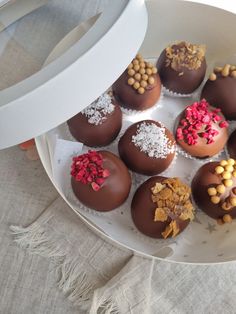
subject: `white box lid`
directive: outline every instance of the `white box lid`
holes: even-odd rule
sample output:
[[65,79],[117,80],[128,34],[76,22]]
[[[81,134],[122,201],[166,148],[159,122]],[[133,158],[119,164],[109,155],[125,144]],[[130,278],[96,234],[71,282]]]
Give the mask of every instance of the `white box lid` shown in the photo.
[[[101,95],[122,73],[137,52],[143,41],[147,28],[148,18],[144,0],[134,0],[120,1],[116,0],[111,3],[83,37],[61,56],[33,75],[15,85],[4,90],[0,91],[0,149],[14,145],[44,133],[71,118]],[[1,16],[4,6],[0,12],[0,22],[2,21]]]

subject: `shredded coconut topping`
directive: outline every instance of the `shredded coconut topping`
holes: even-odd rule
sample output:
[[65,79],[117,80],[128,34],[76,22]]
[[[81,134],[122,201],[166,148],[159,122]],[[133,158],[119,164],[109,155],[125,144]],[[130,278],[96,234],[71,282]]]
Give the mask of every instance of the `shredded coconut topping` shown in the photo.
[[88,122],[91,124],[97,125],[101,124],[107,119],[107,115],[111,114],[114,111],[115,107],[113,103],[112,102],[112,98],[106,93],[102,95],[95,101],[81,112],[84,115],[88,118]]
[[159,126],[153,123],[149,123],[143,122],[137,126],[137,130],[136,135],[132,135],[132,141],[141,151],[146,153],[149,157],[160,158],[164,159],[170,154],[175,152],[175,146],[173,142],[166,136],[165,131],[165,127],[161,125]]

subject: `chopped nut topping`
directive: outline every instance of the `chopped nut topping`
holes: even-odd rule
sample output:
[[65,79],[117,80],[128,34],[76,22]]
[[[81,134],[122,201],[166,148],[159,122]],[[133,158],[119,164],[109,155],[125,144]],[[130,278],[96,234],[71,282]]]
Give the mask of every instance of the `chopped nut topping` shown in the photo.
[[154,221],[166,222],[170,217],[171,221],[162,234],[164,238],[168,237],[172,232],[172,237],[175,237],[179,232],[178,219],[183,220],[192,220],[194,217],[194,209],[190,197],[191,193],[191,189],[187,185],[183,183],[177,178],[166,178],[162,182],[158,182],[151,188],[152,194],[152,200],[157,206],[154,217]]
[[[202,61],[204,60],[205,54],[206,49],[204,45],[197,45],[189,43],[182,41],[184,42],[177,42],[177,43],[167,47],[166,50],[166,67],[171,66],[172,69],[176,71],[180,71],[183,67],[185,67],[190,70],[196,70],[201,67]],[[184,75],[183,71],[180,72],[179,76]]]

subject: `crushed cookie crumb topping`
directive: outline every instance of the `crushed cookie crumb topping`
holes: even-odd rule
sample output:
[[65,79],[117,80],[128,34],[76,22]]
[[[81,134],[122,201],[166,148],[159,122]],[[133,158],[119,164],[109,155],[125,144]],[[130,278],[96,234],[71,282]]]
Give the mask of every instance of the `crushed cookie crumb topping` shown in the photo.
[[194,217],[194,208],[191,201],[191,191],[190,187],[185,184],[181,182],[179,178],[166,178],[162,182],[158,182],[151,188],[152,196],[152,201],[157,205],[154,216],[154,221],[165,222],[169,220],[170,222],[162,234],[163,238],[167,238],[171,233],[173,238],[181,231],[178,224],[178,220],[192,220]]

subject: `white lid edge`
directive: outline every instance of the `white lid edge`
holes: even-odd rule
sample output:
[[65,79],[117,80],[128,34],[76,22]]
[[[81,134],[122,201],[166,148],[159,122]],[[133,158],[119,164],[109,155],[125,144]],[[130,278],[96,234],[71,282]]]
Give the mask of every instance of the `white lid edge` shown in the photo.
[[[104,11],[93,26],[80,41],[59,58],[29,78],[7,89],[0,92],[0,149],[8,147],[37,136],[62,123],[83,109],[103,93],[118,77],[124,70],[133,57],[137,52],[143,41],[146,32],[148,20],[147,13],[144,0],[131,0],[124,6],[118,1],[115,2]],[[94,73],[99,73],[95,78]],[[118,59],[118,63],[113,61]]]

